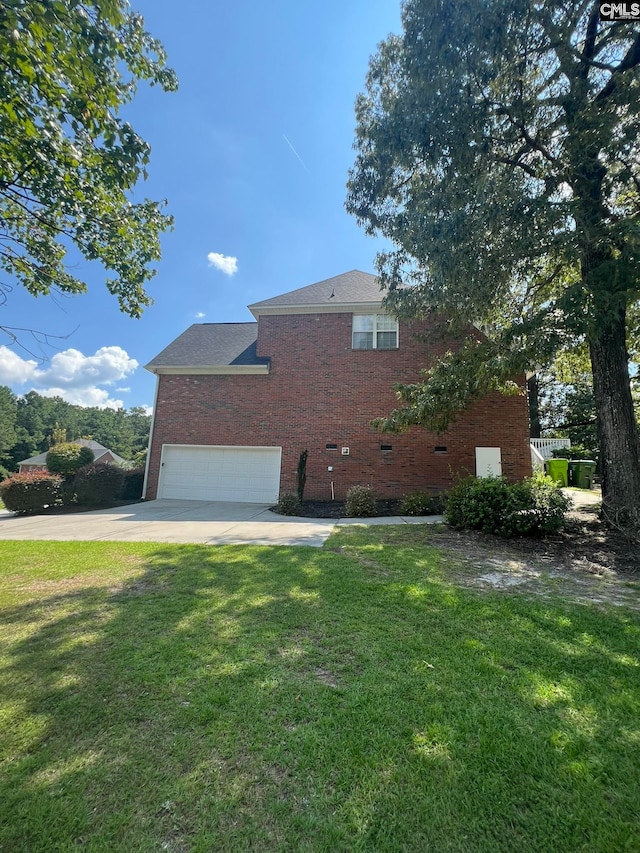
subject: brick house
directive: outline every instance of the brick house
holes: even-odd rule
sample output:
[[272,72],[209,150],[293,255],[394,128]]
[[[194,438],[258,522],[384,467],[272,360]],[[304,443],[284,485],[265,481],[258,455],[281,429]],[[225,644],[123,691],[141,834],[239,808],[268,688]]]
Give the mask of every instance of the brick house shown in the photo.
[[[131,464],[113,451],[96,441],[88,439],[78,439],[69,443],[87,447],[92,451],[96,462],[111,463],[125,467]],[[19,473],[27,473],[47,470],[46,462],[47,450],[33,457],[23,460],[18,463],[18,469]]]
[[414,334],[424,327],[397,321],[382,312],[380,288],[374,275],[352,271],[249,306],[257,322],[194,324],[145,366],[158,377],[144,497],[261,502],[274,502],[280,494],[296,491],[296,474],[301,452],[308,449],[305,497],[316,499],[342,498],[353,484],[370,484],[378,497],[398,497],[419,489],[437,491],[450,485],[454,473],[502,473],[513,481],[531,473],[526,396],[490,395],[475,405],[444,433],[438,436],[416,426],[404,434],[383,434],[371,426],[372,419],[389,413],[397,404],[393,383],[415,381],[437,353]]

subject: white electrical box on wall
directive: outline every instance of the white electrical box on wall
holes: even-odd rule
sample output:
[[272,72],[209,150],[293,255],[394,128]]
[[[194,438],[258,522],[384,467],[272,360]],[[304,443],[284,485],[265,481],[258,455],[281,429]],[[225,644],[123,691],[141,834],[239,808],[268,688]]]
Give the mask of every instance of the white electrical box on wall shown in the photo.
[[347,456],[349,455],[350,451],[349,447],[342,447],[341,452],[343,456]]
[[476,463],[476,475],[478,478],[491,477],[498,477],[502,475],[501,451],[501,447],[475,447]]

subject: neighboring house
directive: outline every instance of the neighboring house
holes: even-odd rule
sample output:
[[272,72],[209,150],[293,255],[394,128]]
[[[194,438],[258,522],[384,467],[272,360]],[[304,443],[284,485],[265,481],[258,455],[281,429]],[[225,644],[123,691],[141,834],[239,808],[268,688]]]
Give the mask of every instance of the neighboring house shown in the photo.
[[[126,466],[130,464],[117,454],[96,441],[85,439],[80,439],[69,443],[85,446],[91,449],[94,455],[94,461],[107,462]],[[46,460],[47,452],[44,452],[18,463],[18,467],[19,473],[23,473],[42,470],[46,470]]]
[[398,405],[393,384],[419,380],[420,372],[452,344],[431,347],[415,336],[425,324],[407,324],[382,313],[379,283],[375,276],[355,270],[249,306],[257,322],[194,324],[145,366],[158,377],[144,495],[148,500],[154,497],[272,503],[282,494],[296,491],[298,461],[303,450],[308,450],[305,497],[316,499],[342,498],[353,484],[371,485],[378,497],[398,497],[416,490],[438,491],[450,485],[456,473],[504,473],[511,481],[531,474],[527,404],[522,376],[523,396],[491,395],[477,403],[441,436],[416,426],[404,434],[384,434],[371,426],[372,419],[385,415]]

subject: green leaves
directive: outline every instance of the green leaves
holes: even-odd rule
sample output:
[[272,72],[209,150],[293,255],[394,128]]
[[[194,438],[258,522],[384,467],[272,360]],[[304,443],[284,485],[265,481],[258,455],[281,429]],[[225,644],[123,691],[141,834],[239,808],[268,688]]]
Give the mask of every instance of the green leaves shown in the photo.
[[151,265],[160,258],[159,235],[172,226],[172,218],[163,212],[166,203],[147,200],[133,203],[132,192],[146,172],[151,149],[119,115],[120,108],[133,98],[140,79],[172,92],[178,86],[174,72],[167,68],[163,47],[145,31],[142,17],[130,12],[124,0],[92,0],[81,5],[73,0],[11,0],[0,7],[0,267],[34,295],[47,294],[53,287],[72,294],[86,290],[86,284],[64,266],[69,245],[73,243],[85,259],[99,261],[111,274],[106,283],[125,313],[137,318],[150,300],[144,287],[154,274]]
[[397,397],[403,406],[395,410],[386,418],[378,419],[374,424],[386,432],[398,432],[407,429],[413,424],[419,424],[440,435],[456,420],[460,413],[475,401],[495,391],[508,395],[522,395],[523,391],[514,378],[523,372],[523,354],[516,351],[503,353],[492,341],[471,337],[455,351],[450,351],[436,361],[433,366],[423,372],[423,381],[412,384],[400,384],[396,386]]
[[[389,311],[408,318],[436,311],[447,329],[466,341],[461,351],[449,354],[426,373],[423,382],[397,389],[403,406],[380,424],[385,428],[403,428],[415,422],[436,430],[445,428],[459,411],[490,390],[509,390],[509,377],[551,363],[556,352],[577,340],[586,340],[593,352],[604,353],[593,370],[598,409],[609,412],[599,423],[600,434],[619,432],[622,420],[629,426],[617,449],[602,454],[613,471],[640,470],[640,442],[633,428],[625,335],[628,314],[636,334],[640,293],[640,24],[612,25],[599,21],[598,3],[542,0],[457,0],[453,7],[438,0],[406,0],[402,8],[403,35],[388,37],[371,61],[365,92],[356,100],[356,162],[349,176],[346,206],[368,233],[383,235],[394,247],[378,256],[377,264]],[[619,481],[617,489],[640,501],[640,472],[632,488]],[[486,336],[482,342],[469,333],[473,325]],[[605,477],[605,489],[615,480]]]
[[[394,250],[379,258],[382,278],[392,289],[403,281],[421,286],[423,303],[479,325],[494,311],[510,322],[524,311],[547,323],[549,300],[559,300],[568,324],[583,331],[602,318],[604,291],[621,294],[610,306],[637,301],[640,290],[640,212],[637,127],[640,80],[632,46],[640,37],[636,24],[613,30],[593,19],[593,4],[497,0],[480,4],[467,0],[456,3],[455,25],[437,0],[410,0],[403,8],[403,35],[390,37],[371,60],[366,92],[357,101],[356,161],[348,185],[347,208],[370,233],[381,233],[395,244]],[[568,271],[581,265],[587,253],[595,261],[579,275],[586,288],[579,299],[563,300]],[[536,293],[548,264],[560,264],[560,273],[543,294]],[[401,310],[406,298],[403,294],[393,303]],[[523,298],[512,300],[517,289]]]

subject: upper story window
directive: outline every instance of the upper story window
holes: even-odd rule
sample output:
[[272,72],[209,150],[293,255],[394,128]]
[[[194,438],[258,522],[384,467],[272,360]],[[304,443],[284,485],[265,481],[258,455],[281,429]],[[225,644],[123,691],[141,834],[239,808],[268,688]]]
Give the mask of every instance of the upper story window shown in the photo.
[[398,323],[395,318],[385,314],[376,314],[372,315],[353,315],[352,349],[394,349],[398,347]]

